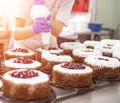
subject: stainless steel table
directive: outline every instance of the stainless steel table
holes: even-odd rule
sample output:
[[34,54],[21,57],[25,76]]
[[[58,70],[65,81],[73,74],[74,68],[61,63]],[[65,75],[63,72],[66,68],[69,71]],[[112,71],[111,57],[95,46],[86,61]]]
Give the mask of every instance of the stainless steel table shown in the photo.
[[110,29],[103,29],[99,32],[94,32],[90,31],[82,32],[77,32],[76,35],[78,35],[79,42],[80,41],[84,42],[86,40],[99,40],[97,41],[101,40],[102,35],[104,38],[104,36],[109,39],[113,39],[114,33],[114,31]]
[[[65,92],[64,89],[62,92],[58,90],[56,91],[58,92],[56,92],[58,96],[56,100],[56,103],[120,103],[120,82],[118,81],[119,82],[109,83],[102,83],[104,84],[98,87],[100,88],[93,89],[82,93],[78,93],[74,91]],[[60,97],[60,96],[68,94],[68,96],[64,97]],[[69,93],[72,93],[70,94]]]
[[9,98],[6,98],[6,97],[2,95],[2,91],[0,91],[0,103],[120,103],[120,75],[119,78],[114,81],[113,80],[108,81],[104,80],[95,80],[95,81],[92,86],[91,86],[87,88],[62,88],[56,85],[51,84],[51,87],[54,92],[51,92],[50,96],[49,97],[49,98],[41,100],[35,101],[21,101],[17,100],[17,101],[13,99]]

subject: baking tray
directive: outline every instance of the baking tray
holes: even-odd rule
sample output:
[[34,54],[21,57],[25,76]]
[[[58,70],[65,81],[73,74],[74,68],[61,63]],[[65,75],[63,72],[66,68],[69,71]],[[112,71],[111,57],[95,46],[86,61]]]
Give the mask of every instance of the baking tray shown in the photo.
[[[119,77],[114,79],[93,79],[93,84],[91,86],[82,88],[78,88],[62,87],[58,86],[60,85],[54,84],[51,82],[50,86],[51,88],[50,96],[47,98],[41,100],[33,101],[26,101],[16,100],[5,97],[2,93],[2,91],[0,91],[0,103],[55,103],[57,101],[61,101],[65,99],[68,99],[73,96],[83,94],[88,92],[91,91],[105,87],[113,85],[114,83],[118,83],[120,80],[120,75],[119,73]],[[1,82],[0,85],[1,87]]]
[[56,84],[52,84],[51,82],[51,88],[53,88],[53,89],[56,93],[57,97],[56,95],[56,101],[62,101],[60,100],[68,99],[73,96],[83,94],[88,92],[91,91],[102,88],[104,87],[114,85],[112,84],[116,83],[120,81],[120,74],[119,77],[114,79],[93,79],[93,84],[91,86],[82,88],[75,88],[65,87],[61,87],[58,85]]
[[0,91],[0,103],[55,103],[56,99],[56,94],[54,90],[52,89],[51,88],[49,97],[43,99],[37,100],[28,100],[30,101],[26,100],[18,100],[6,97],[7,96],[4,96],[2,91]]

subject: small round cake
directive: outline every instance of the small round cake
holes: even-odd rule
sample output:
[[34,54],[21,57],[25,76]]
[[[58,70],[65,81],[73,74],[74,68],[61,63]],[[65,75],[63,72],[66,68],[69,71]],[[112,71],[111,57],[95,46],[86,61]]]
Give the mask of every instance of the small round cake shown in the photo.
[[62,48],[63,49],[65,54],[68,55],[72,56],[72,53],[73,49],[84,48],[85,48],[87,47],[83,44],[79,42],[63,42],[62,44],[61,42],[60,48]]
[[106,45],[101,43],[98,45],[96,45],[94,49],[96,50],[100,50],[101,51],[103,56],[105,56],[112,57],[113,47],[112,45]]
[[5,95],[7,97],[15,99],[26,100],[33,100],[47,98],[49,95],[50,90],[49,83],[50,85],[49,78],[46,73],[45,74],[41,72],[36,70],[24,69],[20,69],[18,70],[13,70],[8,72],[3,75],[2,80],[2,85],[3,95]]
[[4,65],[3,66],[4,72],[11,71],[9,70],[23,69],[27,69],[25,68],[29,69],[33,69],[40,70],[41,64],[40,62],[33,60],[29,58],[17,57],[19,58],[14,58],[7,60],[6,59],[3,63]]
[[102,55],[102,52],[98,50],[90,49],[86,49],[88,48],[84,49],[74,49],[72,53],[73,57],[75,63],[84,63],[84,59],[89,56],[98,55]]
[[52,69],[54,65],[61,63],[68,62],[73,62],[73,58],[71,56],[67,55],[61,55],[52,53],[45,51],[47,52],[43,52],[41,58],[41,62],[42,66],[41,64],[41,70],[44,72],[52,74],[50,73],[52,73]]
[[52,82],[62,87],[71,87],[75,88],[86,87],[91,86],[93,82],[92,80],[93,76],[93,72],[92,68],[89,67],[83,64],[79,63],[63,63],[56,65],[53,67],[52,76]]
[[22,48],[13,48],[15,49],[10,49],[6,51],[5,51],[4,55],[4,59],[7,60],[13,58],[22,57],[26,58],[30,58],[34,60],[35,60],[35,53],[33,51],[24,49]]
[[36,61],[37,59],[40,63],[41,60],[41,56],[44,51],[47,51],[51,53],[60,54],[64,54],[64,53],[63,49],[57,48],[50,48],[47,50],[42,49],[44,48],[39,48],[37,49],[36,50]]
[[96,41],[92,40],[94,41],[88,40],[84,41],[83,44],[85,44],[86,48],[94,49],[94,47],[100,43],[100,41]]
[[86,65],[90,66],[93,70],[93,77],[99,79],[104,79],[102,78],[106,79],[110,79],[117,78],[119,75],[120,61],[118,59],[104,56],[90,56],[86,58],[85,61]]
[[114,39],[104,39],[100,41],[102,44],[110,46],[113,46],[117,44],[120,44],[120,40]]

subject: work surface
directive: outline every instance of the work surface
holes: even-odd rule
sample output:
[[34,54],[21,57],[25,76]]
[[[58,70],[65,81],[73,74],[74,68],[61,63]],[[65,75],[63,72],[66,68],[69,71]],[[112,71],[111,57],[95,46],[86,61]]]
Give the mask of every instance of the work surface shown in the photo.
[[2,96],[2,91],[0,91],[0,103],[120,103],[120,75],[119,78],[115,79],[115,81],[111,80],[95,80],[93,84],[89,87],[83,88],[65,88],[57,86],[58,85],[51,84],[51,87],[53,91],[50,92],[50,96],[46,99],[35,101],[22,101],[16,100],[9,98],[8,98],[3,95]]
[[[69,94],[68,90],[66,93],[65,91],[62,93],[60,90],[59,92],[57,88],[58,93],[57,93],[58,95],[56,101],[56,103],[120,103],[120,83],[119,81],[117,82],[110,83],[104,82],[105,83],[100,83],[99,87],[96,88],[95,86],[96,89],[92,89],[84,92],[79,92],[77,93],[76,91],[76,94],[73,90],[73,93],[71,90],[70,94],[71,93],[68,97],[67,94]],[[64,94],[65,97],[62,97],[63,94]]]

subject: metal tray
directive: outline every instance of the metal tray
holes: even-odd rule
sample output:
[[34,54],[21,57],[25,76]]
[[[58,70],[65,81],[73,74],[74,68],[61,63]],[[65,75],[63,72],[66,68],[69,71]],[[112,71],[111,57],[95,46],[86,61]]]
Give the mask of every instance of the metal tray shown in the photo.
[[87,92],[101,88],[104,88],[102,87],[113,85],[115,83],[119,82],[120,80],[120,75],[118,78],[112,79],[93,79],[93,84],[91,86],[82,88],[77,88],[63,87],[58,86],[60,85],[54,84],[51,83],[51,88],[53,88],[53,89],[56,93],[57,97],[56,95],[56,101],[57,101],[61,100],[59,101],[66,99],[68,99],[72,96],[79,94],[87,93]]
[[[2,93],[2,91],[1,91],[0,92],[0,103],[55,103],[55,101],[60,101],[66,99],[68,99],[72,96],[78,95],[89,92],[90,91],[91,91],[105,87],[113,85],[115,83],[116,83],[120,82],[120,74],[119,77],[114,79],[93,79],[93,84],[91,86],[82,88],[78,88],[64,87],[60,87],[59,85],[55,84],[52,83],[52,81],[50,85],[51,89],[50,96],[47,98],[41,100],[31,101],[26,101],[16,100],[5,97]],[[1,90],[1,86],[2,85],[0,82],[0,90]]]
[[7,96],[4,96],[2,91],[0,91],[0,103],[55,103],[56,99],[56,94],[54,90],[52,89],[51,88],[49,97],[43,99],[37,100],[28,100],[30,101],[24,100],[18,100],[6,97]]

